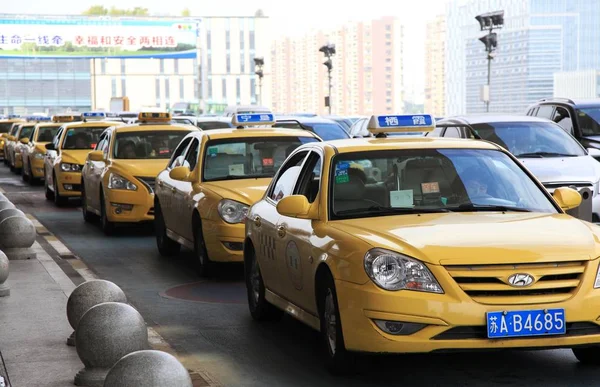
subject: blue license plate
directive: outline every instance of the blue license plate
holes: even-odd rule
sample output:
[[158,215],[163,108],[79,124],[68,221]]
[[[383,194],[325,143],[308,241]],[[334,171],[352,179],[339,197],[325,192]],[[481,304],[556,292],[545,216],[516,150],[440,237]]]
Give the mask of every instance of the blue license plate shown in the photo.
[[564,309],[547,309],[545,310],[509,311],[490,312],[486,313],[488,338],[507,338],[512,337],[535,336],[566,334],[565,314]]

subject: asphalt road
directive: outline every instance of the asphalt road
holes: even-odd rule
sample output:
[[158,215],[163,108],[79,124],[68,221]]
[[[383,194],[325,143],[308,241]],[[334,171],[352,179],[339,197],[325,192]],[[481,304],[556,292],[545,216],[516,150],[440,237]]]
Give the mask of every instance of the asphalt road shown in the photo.
[[277,323],[260,324],[252,321],[248,311],[241,266],[222,267],[217,279],[201,282],[192,269],[189,252],[173,260],[162,259],[157,252],[152,228],[130,228],[120,230],[117,236],[106,238],[97,225],[84,223],[78,203],[74,202],[65,208],[57,208],[43,196],[43,186],[30,187],[2,165],[0,169],[0,186],[9,198],[23,210],[32,214],[52,233],[58,237],[100,277],[115,282],[126,292],[129,300],[172,346],[186,354],[198,358],[211,376],[226,386],[390,386],[395,385],[428,386],[598,386],[600,368],[579,366],[570,350],[413,355],[393,356],[367,356],[362,358],[356,374],[351,377],[337,378],[329,375],[323,368],[316,333],[289,317]]

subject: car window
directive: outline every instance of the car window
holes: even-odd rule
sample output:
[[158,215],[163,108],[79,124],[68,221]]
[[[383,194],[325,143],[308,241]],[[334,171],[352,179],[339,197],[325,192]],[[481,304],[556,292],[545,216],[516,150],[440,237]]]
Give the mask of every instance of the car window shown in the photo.
[[415,150],[372,151],[341,154],[333,157],[330,206],[334,219],[393,215],[419,212],[476,211],[478,206],[498,206],[543,213],[557,213],[556,209],[545,193],[514,160],[501,151],[478,149],[421,149]]
[[29,125],[27,126],[23,126],[19,134],[19,140],[23,138],[29,138],[31,135],[35,127],[35,125]]
[[309,203],[313,203],[319,193],[321,177],[322,159],[318,153],[313,151],[309,155],[301,170],[299,179],[295,189],[294,194],[302,195],[306,196]]
[[228,128],[232,128],[233,127],[229,122],[223,121],[206,121],[200,122],[201,121],[197,122],[197,127],[198,127],[203,130],[222,129]]
[[108,126],[99,127],[95,126],[93,127],[79,127],[67,129],[62,148],[68,150],[76,150],[93,149],[95,148],[100,136]]
[[425,137],[426,136],[431,137],[440,137],[441,133],[444,128],[437,126],[433,131],[426,133]]
[[543,118],[551,119],[553,114],[554,108],[554,106],[550,105],[541,105],[538,110],[537,112],[537,116]]
[[199,153],[199,144],[200,144],[198,139],[194,139],[189,147],[185,157],[185,161],[188,163],[189,167],[190,170],[193,171],[197,165]]
[[170,159],[173,151],[181,141],[189,132],[185,131],[166,130],[164,131],[151,130],[147,131],[141,131],[117,133],[115,139],[113,149],[113,157],[120,159]]
[[12,123],[0,123],[0,133],[8,133],[10,130],[12,126]]
[[276,202],[289,195],[293,192],[299,174],[304,161],[309,152],[307,151],[303,151],[297,153],[288,160],[286,162],[283,166],[279,175],[272,185],[272,189],[270,190],[269,197]]
[[56,149],[58,149],[59,145],[60,139],[62,136],[63,130],[64,132],[64,127],[61,127],[52,141],[55,148]]
[[346,139],[351,137],[339,124],[335,123],[305,123],[299,124],[295,122],[287,122],[283,121],[275,123],[273,127],[287,128],[300,129],[307,128],[313,132],[318,136],[324,141],[339,139]]
[[108,135],[106,132],[100,136],[99,141],[94,150],[97,151],[102,151],[104,152],[106,147]]
[[57,134],[60,127],[59,125],[55,126],[48,126],[40,127],[38,128],[37,137],[36,141],[41,142],[52,142],[53,138]]
[[457,138],[461,138],[459,128],[455,127],[448,127],[444,133],[444,137]]
[[582,135],[587,136],[600,135],[600,107],[593,108],[583,108],[577,110],[577,118]]
[[183,165],[184,157],[185,153],[184,153],[187,149],[193,137],[187,137],[182,140],[177,146],[173,153],[170,161],[168,167],[170,169]]
[[573,134],[573,128],[572,119],[567,109],[561,107],[557,107],[554,113],[552,120],[560,126],[565,130],[571,134]]

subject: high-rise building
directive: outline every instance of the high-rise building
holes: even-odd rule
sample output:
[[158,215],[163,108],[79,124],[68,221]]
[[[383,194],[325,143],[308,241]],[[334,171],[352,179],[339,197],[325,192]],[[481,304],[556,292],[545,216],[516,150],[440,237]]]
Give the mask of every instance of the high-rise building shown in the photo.
[[505,10],[505,23],[502,29],[496,30],[498,43],[496,55],[491,64],[490,111],[505,112],[522,112],[532,102],[553,95],[554,72],[600,69],[600,24],[596,23],[600,16],[600,2],[584,0],[454,0],[447,6],[446,95],[446,114],[476,113],[485,111],[485,104],[481,99],[481,86],[487,83],[487,57],[484,45],[477,39],[486,34],[473,17],[486,12]]
[[586,70],[567,72],[554,73],[554,97],[576,99],[591,99],[600,98],[600,70],[591,69],[593,70]]
[[445,15],[439,15],[432,21],[428,23],[426,27],[425,50],[425,90],[424,111],[429,114],[432,114],[439,117],[445,115],[445,54],[446,26]]
[[398,113],[403,111],[403,43],[403,27],[396,18],[385,17],[368,22],[353,22],[333,31],[315,31],[300,37],[286,38],[274,42],[271,53],[272,71],[272,87],[273,109],[278,112],[286,113],[309,112],[319,114],[328,114],[328,109],[325,105],[325,98],[328,93],[328,79],[327,68],[323,64],[326,58],[318,49],[328,43],[335,44],[336,53],[333,57],[332,86],[332,114],[345,115]]

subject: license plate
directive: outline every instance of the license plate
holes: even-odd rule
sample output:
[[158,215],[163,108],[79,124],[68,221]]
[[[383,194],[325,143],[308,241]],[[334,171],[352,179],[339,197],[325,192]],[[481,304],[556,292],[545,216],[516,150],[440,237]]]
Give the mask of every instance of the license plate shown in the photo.
[[488,338],[501,338],[531,336],[553,335],[566,334],[565,314],[564,309],[547,309],[545,310],[509,311],[490,312],[486,313]]

